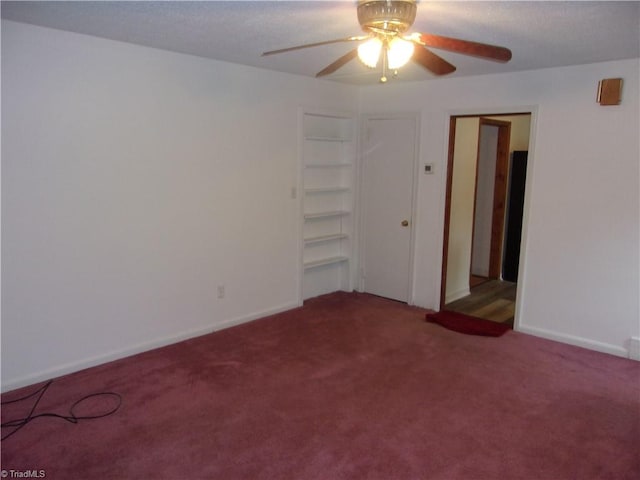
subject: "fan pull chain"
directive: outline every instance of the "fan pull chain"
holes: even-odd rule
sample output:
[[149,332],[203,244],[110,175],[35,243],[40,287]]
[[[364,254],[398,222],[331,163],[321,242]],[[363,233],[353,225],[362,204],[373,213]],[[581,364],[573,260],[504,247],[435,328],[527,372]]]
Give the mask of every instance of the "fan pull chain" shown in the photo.
[[386,75],[387,61],[387,45],[385,44],[382,50],[382,75],[380,79],[380,83],[386,83],[388,79],[387,79]]

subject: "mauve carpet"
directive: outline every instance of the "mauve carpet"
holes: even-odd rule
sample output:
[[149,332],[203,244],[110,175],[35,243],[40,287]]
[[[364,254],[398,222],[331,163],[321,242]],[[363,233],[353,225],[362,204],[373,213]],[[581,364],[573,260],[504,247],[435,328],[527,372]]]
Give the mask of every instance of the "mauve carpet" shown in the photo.
[[[640,479],[640,363],[513,332],[498,338],[463,335],[425,321],[425,310],[365,294],[336,293],[310,300],[301,308],[61,377],[52,384],[36,411],[67,414],[70,404],[86,394],[108,390],[122,394],[122,407],[112,416],[73,424],[54,418],[38,418],[2,443],[2,470],[45,470],[47,479],[325,479]],[[3,422],[28,411],[28,406],[3,408]],[[3,394],[3,401],[22,396],[40,385]]]

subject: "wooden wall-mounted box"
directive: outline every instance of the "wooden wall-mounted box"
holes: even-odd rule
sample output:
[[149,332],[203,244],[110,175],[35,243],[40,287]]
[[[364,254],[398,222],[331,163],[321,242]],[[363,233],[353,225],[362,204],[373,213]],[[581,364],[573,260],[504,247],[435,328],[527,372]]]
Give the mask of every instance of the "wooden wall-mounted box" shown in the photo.
[[621,100],[622,78],[612,78],[608,79],[604,79],[599,82],[597,100],[599,104],[604,106],[613,105],[619,105]]

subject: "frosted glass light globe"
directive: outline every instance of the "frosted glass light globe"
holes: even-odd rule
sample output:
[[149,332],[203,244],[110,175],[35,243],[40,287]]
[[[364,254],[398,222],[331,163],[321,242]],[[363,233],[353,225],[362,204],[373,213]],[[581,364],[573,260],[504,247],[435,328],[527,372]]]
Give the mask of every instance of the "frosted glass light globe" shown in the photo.
[[371,68],[375,68],[378,62],[378,61],[382,47],[382,42],[379,38],[375,37],[370,39],[363,43],[358,47],[358,57],[366,66]]

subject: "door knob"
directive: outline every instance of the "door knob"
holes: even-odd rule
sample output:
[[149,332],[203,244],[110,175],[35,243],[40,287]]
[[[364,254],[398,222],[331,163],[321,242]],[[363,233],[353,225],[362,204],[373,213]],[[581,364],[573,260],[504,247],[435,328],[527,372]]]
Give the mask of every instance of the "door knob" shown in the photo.
[[407,220],[403,220],[401,223],[402,226],[405,227],[409,226],[409,221]]

